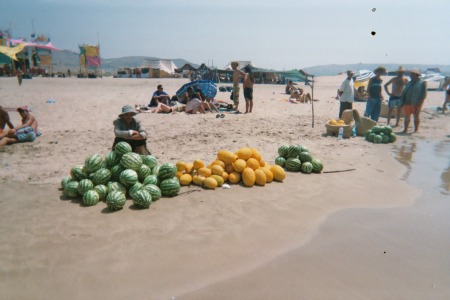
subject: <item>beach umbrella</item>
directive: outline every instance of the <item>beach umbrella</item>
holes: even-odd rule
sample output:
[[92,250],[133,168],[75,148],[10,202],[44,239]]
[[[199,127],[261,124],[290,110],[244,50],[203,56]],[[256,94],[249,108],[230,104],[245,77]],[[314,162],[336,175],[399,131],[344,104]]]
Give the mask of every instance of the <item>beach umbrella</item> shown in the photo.
[[354,75],[353,78],[355,82],[360,82],[367,81],[371,78],[375,76],[375,75],[372,71],[366,70],[359,70],[361,71],[357,71]]
[[207,98],[213,98],[216,96],[217,92],[217,87],[213,81],[207,80],[196,80],[198,81],[193,81],[183,85],[176,93],[177,96],[180,97],[186,92],[189,87],[192,87],[194,91],[200,90]]

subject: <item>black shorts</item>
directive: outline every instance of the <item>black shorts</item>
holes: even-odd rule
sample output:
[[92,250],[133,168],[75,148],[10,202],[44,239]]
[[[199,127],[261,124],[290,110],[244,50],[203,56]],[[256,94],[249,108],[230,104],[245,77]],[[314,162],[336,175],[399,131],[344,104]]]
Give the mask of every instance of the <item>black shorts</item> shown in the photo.
[[244,97],[247,101],[247,99],[249,100],[253,100],[253,88],[244,88]]
[[113,144],[113,148],[114,148],[116,144],[122,141],[127,142],[132,147],[132,151],[134,152],[136,148],[136,147],[145,146],[146,144],[147,139],[141,140],[132,140],[119,137],[116,137]]
[[449,88],[446,92],[449,96],[450,94],[450,90]]

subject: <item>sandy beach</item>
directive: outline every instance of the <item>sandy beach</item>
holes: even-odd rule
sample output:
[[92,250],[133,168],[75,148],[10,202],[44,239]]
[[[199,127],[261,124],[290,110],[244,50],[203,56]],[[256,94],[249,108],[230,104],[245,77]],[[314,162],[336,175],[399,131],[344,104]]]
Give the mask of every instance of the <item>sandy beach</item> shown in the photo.
[[[250,114],[226,114],[222,119],[211,113],[203,115],[141,113],[136,116],[149,132],[149,149],[161,163],[201,159],[210,163],[221,148],[235,151],[244,146],[257,147],[265,161],[273,164],[279,145],[297,143],[307,146],[313,155],[324,162],[326,171],[353,169],[353,171],[310,175],[289,172],[283,183],[274,182],[263,187],[246,188],[234,185],[229,189],[205,190],[195,186],[183,187],[180,196],[158,200],[147,210],[136,210],[129,199],[123,210],[111,213],[102,202],[92,207],[85,207],[77,200],[65,199],[59,184],[74,165],[82,164],[88,155],[97,153],[103,156],[110,151],[114,136],[112,123],[124,105],[147,104],[157,85],[161,83],[171,96],[188,80],[184,79],[122,79],[32,78],[19,87],[15,78],[0,78],[0,105],[6,107],[29,106],[36,117],[42,134],[35,142],[8,146],[0,151],[0,298],[5,299],[446,299],[450,296],[449,209],[450,178],[449,174],[450,114],[442,115],[435,110],[443,101],[443,91],[429,91],[422,115],[422,124],[419,133],[399,136],[394,144],[371,144],[360,137],[338,140],[325,134],[325,123],[338,115],[339,103],[333,98],[344,76],[317,77],[314,92],[314,128],[311,104],[288,104],[283,85],[255,85],[254,112]],[[10,112],[13,124],[20,124],[19,114]],[[218,92],[217,99],[229,100],[229,93]],[[363,113],[366,104],[357,102],[354,107]],[[245,104],[241,94],[241,111]]]

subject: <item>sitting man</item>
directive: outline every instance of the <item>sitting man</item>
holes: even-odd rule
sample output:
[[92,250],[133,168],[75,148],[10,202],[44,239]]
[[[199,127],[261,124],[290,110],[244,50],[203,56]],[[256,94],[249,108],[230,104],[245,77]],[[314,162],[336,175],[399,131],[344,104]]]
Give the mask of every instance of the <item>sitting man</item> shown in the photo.
[[294,84],[292,80],[289,80],[288,83],[285,88],[285,93],[287,94],[291,94],[298,89],[294,86]]
[[14,126],[10,121],[9,115],[7,111],[1,106],[0,107],[0,135],[2,135],[4,131],[6,125],[8,125],[9,128],[13,130]]
[[22,142],[33,142],[38,134],[38,124],[36,118],[30,114],[28,109],[26,106],[22,106],[16,109],[22,117],[22,125],[17,127],[13,128],[9,125],[11,129],[8,133],[4,133],[0,134],[0,147],[4,146],[8,144],[12,144]]
[[168,105],[169,104],[170,96],[166,93],[163,91],[163,89],[162,85],[158,85],[157,88],[157,90],[153,93],[152,98],[148,106],[151,107],[157,107],[158,105],[158,103],[162,103],[166,105]]
[[140,122],[133,117],[137,114],[130,104],[122,107],[122,112],[114,122],[113,121],[114,127],[115,139],[113,145],[113,149],[118,142],[124,141],[130,144],[133,152],[143,155],[151,155],[146,146],[147,134],[145,130],[142,126]]
[[299,88],[295,90],[290,94],[290,99],[295,99],[297,102],[306,103],[309,101],[312,101],[311,95],[309,93],[305,94],[304,93],[303,89]]

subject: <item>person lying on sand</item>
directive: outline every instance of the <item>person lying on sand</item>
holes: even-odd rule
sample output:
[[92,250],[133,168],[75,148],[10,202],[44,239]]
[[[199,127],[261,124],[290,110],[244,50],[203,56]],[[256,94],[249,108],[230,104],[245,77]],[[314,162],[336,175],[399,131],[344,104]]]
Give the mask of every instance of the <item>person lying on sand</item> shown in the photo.
[[22,106],[16,109],[22,117],[22,125],[12,128],[9,124],[10,128],[11,128],[9,132],[0,134],[0,147],[10,144],[25,142],[33,142],[38,134],[38,124],[36,118],[32,115],[30,113],[27,107]]
[[8,113],[1,105],[0,107],[0,135],[2,135],[5,129],[6,124],[11,129],[15,128],[14,127],[14,125],[10,122],[10,118]]
[[171,106],[162,103],[158,103],[158,105],[157,107],[150,110],[149,111],[149,112],[154,113],[172,113],[181,112],[185,110],[186,105],[184,104],[182,104],[177,101],[171,101]]
[[122,106],[122,113],[118,115],[118,118],[113,122],[114,128],[115,138],[112,149],[114,149],[115,145],[120,142],[124,141],[130,144],[133,152],[143,155],[150,155],[150,153],[146,146],[147,138],[147,134],[145,130],[142,126],[140,122],[133,117],[137,114],[133,107],[129,105]]
[[294,91],[290,94],[290,99],[294,99],[298,102],[305,103],[307,103],[312,100],[311,96],[309,93],[305,94],[304,93],[303,89],[300,88]]

